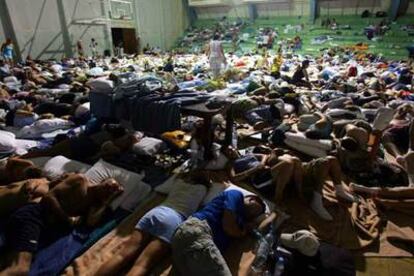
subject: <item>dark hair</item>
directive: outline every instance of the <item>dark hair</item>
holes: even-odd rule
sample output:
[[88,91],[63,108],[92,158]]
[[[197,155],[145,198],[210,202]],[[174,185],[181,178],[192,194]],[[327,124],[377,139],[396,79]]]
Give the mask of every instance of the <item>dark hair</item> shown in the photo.
[[262,199],[262,198],[259,197],[259,196],[252,194],[244,196],[247,198],[248,197],[254,198],[259,205],[261,206],[262,210],[261,214],[262,213],[265,213],[266,211],[266,205]]
[[309,66],[310,62],[309,60],[303,60],[302,63],[302,67],[306,67]]
[[43,175],[43,171],[41,169],[34,166],[33,166],[26,168],[23,172],[25,179],[34,179],[41,178]]
[[213,40],[216,40],[220,39],[220,35],[217,33],[216,32],[213,36]]

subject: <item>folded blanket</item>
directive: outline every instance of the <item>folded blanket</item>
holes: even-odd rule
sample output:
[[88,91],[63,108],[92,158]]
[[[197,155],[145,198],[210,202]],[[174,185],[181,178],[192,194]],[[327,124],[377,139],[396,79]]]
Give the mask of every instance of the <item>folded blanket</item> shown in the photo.
[[331,150],[333,145],[333,141],[328,139],[318,139],[320,140],[311,139],[307,138],[303,133],[298,133],[286,132],[285,135],[287,140],[305,145],[311,147],[317,148],[318,149],[327,151]]
[[285,138],[284,143],[293,149],[306,154],[313,157],[322,157],[327,156],[327,151],[319,148],[303,144],[299,142],[294,141],[290,139],[286,139]]

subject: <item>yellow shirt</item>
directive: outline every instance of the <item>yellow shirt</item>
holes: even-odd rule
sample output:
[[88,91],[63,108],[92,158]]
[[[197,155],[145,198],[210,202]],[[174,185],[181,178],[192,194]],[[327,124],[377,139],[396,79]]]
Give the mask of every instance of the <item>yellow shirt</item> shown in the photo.
[[271,73],[276,73],[280,71],[281,66],[283,62],[282,56],[281,55],[277,55],[273,60],[273,63],[271,67]]

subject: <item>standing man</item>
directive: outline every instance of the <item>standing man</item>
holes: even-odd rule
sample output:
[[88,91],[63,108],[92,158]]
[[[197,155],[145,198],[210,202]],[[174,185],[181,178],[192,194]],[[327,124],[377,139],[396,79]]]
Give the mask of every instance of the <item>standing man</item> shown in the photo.
[[210,64],[210,70],[211,68],[213,74],[213,78],[218,78],[223,67],[226,63],[226,61],[221,41],[220,40],[219,41],[220,37],[218,33],[214,34],[213,38],[210,42],[207,50],[207,54]]
[[91,51],[92,55],[93,58],[97,57],[98,54],[97,49],[98,43],[94,40],[96,39],[92,38],[89,46]]
[[79,58],[83,58],[85,56],[84,52],[83,43],[82,45],[82,40],[78,40],[77,43],[77,50]]

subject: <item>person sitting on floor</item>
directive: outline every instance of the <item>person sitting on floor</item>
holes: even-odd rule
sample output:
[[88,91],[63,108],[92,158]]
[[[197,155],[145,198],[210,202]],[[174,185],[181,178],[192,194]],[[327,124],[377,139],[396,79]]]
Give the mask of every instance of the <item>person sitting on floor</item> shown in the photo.
[[32,259],[40,247],[59,238],[62,234],[66,233],[81,222],[90,227],[96,226],[100,221],[106,210],[110,202],[123,191],[122,187],[115,179],[106,179],[101,184],[94,186],[90,186],[88,181],[83,175],[77,174],[67,174],[60,179],[51,183],[49,192],[43,197],[39,203],[31,203],[20,208],[12,214],[8,222],[6,232],[6,238],[10,253],[12,265],[0,272],[5,275],[28,275]]
[[312,87],[311,83],[309,81],[308,72],[307,74],[307,69],[309,66],[309,60],[304,60],[301,65],[298,66],[292,77],[290,81],[290,83],[295,85],[298,86],[302,86],[311,89]]
[[254,195],[243,196],[242,192],[235,190],[229,190],[223,192],[215,198],[202,209],[193,215],[178,227],[172,239],[172,243],[173,271],[179,275],[217,275],[230,276],[232,275],[228,266],[221,253],[228,247],[231,240],[245,237],[250,231],[256,227],[256,219],[265,212],[266,207],[262,200],[258,197]]
[[[187,175],[182,175],[175,179],[174,186],[165,201],[158,206],[146,213],[138,222],[135,229],[128,240],[120,245],[121,252],[98,269],[97,275],[115,275],[119,273],[129,264],[134,261],[133,267],[129,271],[127,275],[147,275],[155,265],[159,262],[169,253],[172,236],[179,225],[184,222],[186,218],[195,212],[206,194],[207,190],[206,186],[209,182],[203,175],[195,173]],[[190,182],[203,184],[190,184]]]

